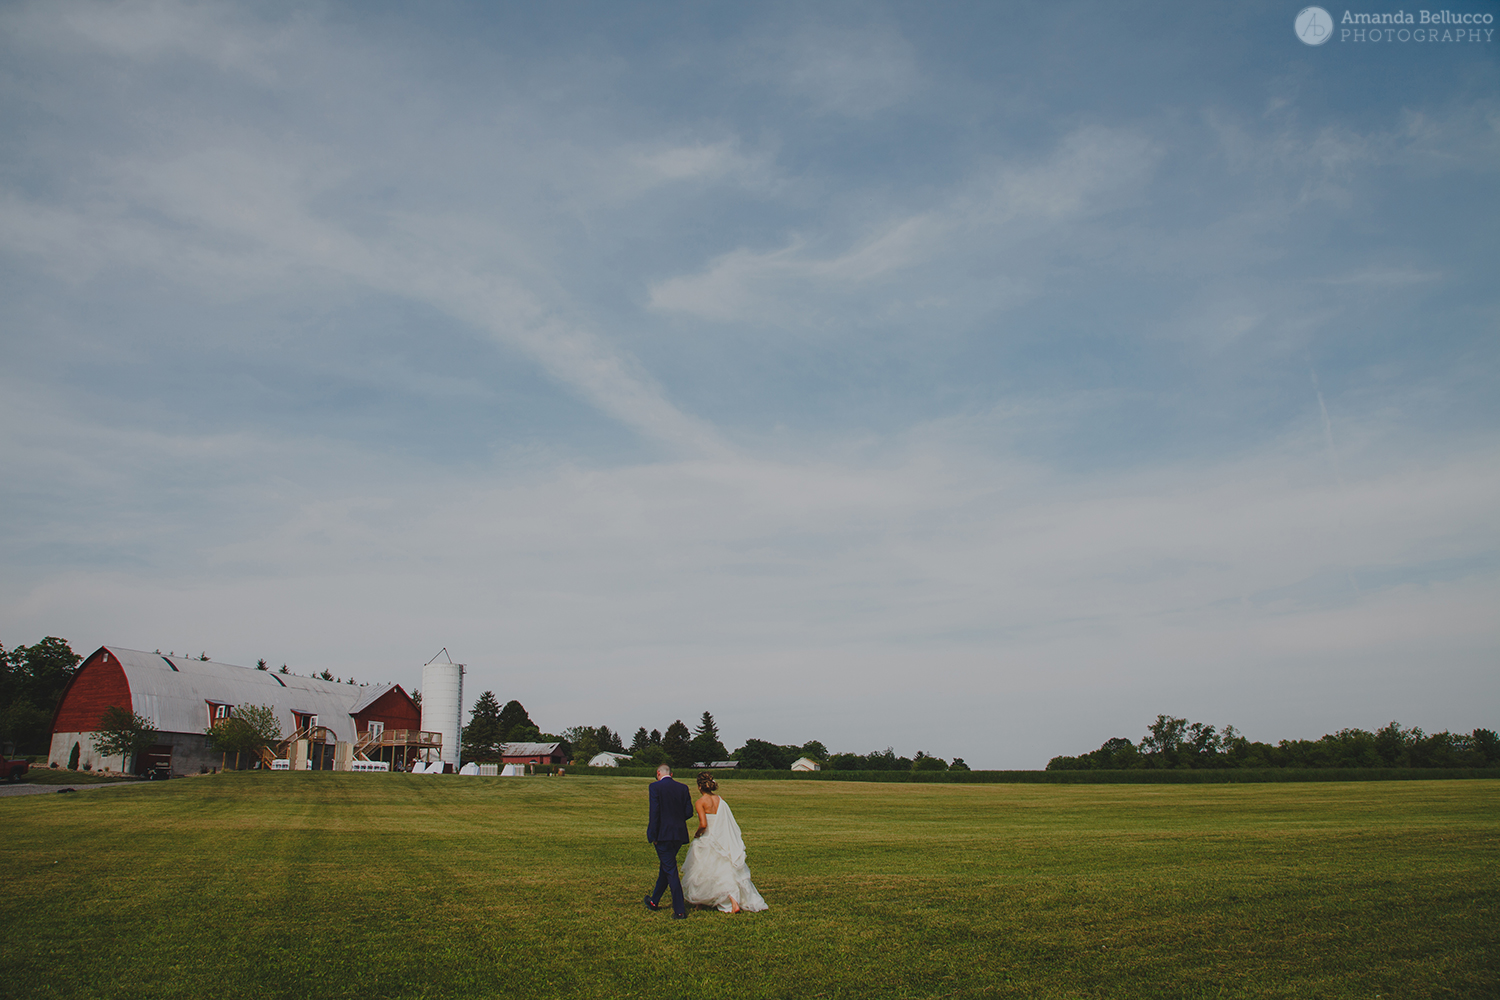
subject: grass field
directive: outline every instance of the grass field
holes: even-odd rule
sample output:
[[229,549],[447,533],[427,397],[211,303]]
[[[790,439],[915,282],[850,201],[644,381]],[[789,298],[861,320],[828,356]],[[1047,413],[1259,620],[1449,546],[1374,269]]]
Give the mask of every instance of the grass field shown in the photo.
[[1483,997],[1500,995],[1500,781],[1221,785],[911,785],[738,781],[725,787],[746,835],[752,869],[771,911],[737,916],[697,911],[685,923],[647,912],[639,901],[654,881],[654,855],[644,840],[645,780],[617,778],[519,779],[245,772],[182,779],[128,790],[0,799],[9,856],[0,948],[0,991],[15,997],[1181,997]]

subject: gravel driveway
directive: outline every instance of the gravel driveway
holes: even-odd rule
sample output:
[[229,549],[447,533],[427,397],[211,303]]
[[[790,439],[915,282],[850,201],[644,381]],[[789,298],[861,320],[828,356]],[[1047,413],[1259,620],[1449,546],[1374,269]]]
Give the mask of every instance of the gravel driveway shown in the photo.
[[34,784],[23,780],[18,783],[0,783],[0,797],[18,796],[57,793],[67,790],[82,792],[109,789],[144,787],[151,783],[143,780],[68,785]]

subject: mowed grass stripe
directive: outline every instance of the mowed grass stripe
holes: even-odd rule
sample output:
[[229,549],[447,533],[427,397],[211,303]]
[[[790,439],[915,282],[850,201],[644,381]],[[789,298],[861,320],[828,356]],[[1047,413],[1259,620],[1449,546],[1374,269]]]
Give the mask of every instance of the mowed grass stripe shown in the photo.
[[188,779],[122,793],[0,800],[0,813],[23,849],[0,907],[8,927],[25,929],[0,943],[0,989],[12,996],[479,997],[500,996],[975,997],[1464,997],[1496,995],[1500,786],[1490,781],[1212,785],[915,785],[738,781],[724,788],[744,829],[757,882],[773,909],[740,918],[705,912],[676,923],[639,905],[653,878],[653,854],[644,842],[645,780],[616,778],[492,779],[390,775],[243,773]]

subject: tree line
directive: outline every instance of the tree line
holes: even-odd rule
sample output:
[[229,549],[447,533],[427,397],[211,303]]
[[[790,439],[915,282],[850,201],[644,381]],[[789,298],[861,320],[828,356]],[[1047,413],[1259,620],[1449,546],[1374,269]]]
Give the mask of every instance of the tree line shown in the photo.
[[827,768],[843,770],[969,770],[961,757],[950,762],[919,750],[913,759],[896,755],[892,748],[868,753],[830,753],[822,742],[815,740],[799,745],[780,745],[753,738],[731,752],[721,740],[712,712],[704,711],[697,726],[691,729],[679,718],[662,730],[639,727],[627,748],[621,734],[604,725],[567,727],[561,734],[541,733],[519,701],[511,700],[502,707],[493,692],[485,691],[476,701],[460,737],[464,761],[492,762],[501,760],[503,743],[512,742],[559,743],[562,756],[583,765],[602,751],[628,755],[622,766],[653,767],[666,762],[675,768],[689,768],[699,763],[735,761],[740,769],[788,770],[797,759],[805,757]]
[[32,646],[20,645],[9,651],[0,646],[0,742],[14,746],[17,754],[43,754],[49,751],[52,720],[63,693],[73,676],[82,657],[72,651],[67,641],[58,637],[48,636]]
[[1282,740],[1275,745],[1247,739],[1231,725],[1218,731],[1214,726],[1160,714],[1137,744],[1121,736],[1106,741],[1096,750],[1077,756],[1056,756],[1048,762],[1046,770],[1257,768],[1468,768],[1500,767],[1500,739],[1492,729],[1475,729],[1471,734],[1425,733],[1418,727],[1403,728],[1395,721],[1373,732],[1350,727],[1316,739]]

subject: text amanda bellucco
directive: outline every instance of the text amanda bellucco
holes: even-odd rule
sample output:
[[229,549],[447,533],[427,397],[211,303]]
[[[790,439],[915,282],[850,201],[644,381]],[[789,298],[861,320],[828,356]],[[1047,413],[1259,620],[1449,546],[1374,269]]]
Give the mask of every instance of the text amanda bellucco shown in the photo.
[[1493,28],[1485,27],[1494,23],[1493,13],[1456,13],[1448,10],[1386,13],[1355,13],[1345,10],[1340,21],[1340,42],[1425,42],[1429,43],[1488,42],[1492,40]]

